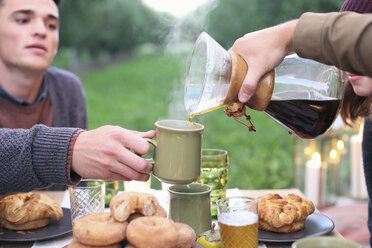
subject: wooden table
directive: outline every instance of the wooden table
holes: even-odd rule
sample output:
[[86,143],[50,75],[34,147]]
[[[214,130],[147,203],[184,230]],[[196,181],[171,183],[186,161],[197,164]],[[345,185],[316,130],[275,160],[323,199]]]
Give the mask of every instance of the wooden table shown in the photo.
[[[303,194],[297,189],[281,189],[277,190],[240,190],[242,194],[247,196],[256,197],[269,193],[277,193],[282,194],[295,193],[302,196]],[[24,248],[29,248],[33,246],[33,242],[1,242],[0,240],[0,248],[7,248],[11,247]],[[41,192],[50,196],[50,197],[58,203],[61,204],[63,199],[64,195],[65,192],[53,191],[43,191]],[[268,247],[266,248],[290,248],[290,247],[292,243],[266,243],[264,244]],[[343,237],[335,230],[332,231],[332,232],[327,235],[330,236],[339,237]],[[67,234],[66,237],[71,236],[71,234]]]

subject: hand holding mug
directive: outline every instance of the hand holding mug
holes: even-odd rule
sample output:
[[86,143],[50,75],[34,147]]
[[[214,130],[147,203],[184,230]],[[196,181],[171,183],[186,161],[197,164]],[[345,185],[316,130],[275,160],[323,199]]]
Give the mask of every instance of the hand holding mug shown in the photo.
[[[82,177],[89,178],[98,178],[108,180],[129,180],[148,181],[153,166],[143,158],[135,154],[146,155],[150,149],[150,144],[143,138],[153,138],[155,135],[155,131],[141,132],[129,130],[118,126],[104,126],[93,130],[83,132],[78,136],[73,149],[72,160],[72,170]],[[131,150],[135,152],[134,154]]]
[[196,180],[201,175],[201,161],[202,139],[202,134],[204,130],[204,126],[193,122],[177,120],[163,120],[155,123],[156,129],[156,140],[146,139],[155,147],[153,159],[150,161],[153,165],[153,175],[163,182],[171,184],[187,184]]

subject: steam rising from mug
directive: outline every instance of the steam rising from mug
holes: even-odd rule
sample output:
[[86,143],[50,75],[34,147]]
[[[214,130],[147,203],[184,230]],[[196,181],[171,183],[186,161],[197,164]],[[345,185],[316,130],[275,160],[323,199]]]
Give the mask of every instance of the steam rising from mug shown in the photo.
[[[179,66],[181,71],[185,71],[189,55],[191,52],[196,37],[200,34],[201,30],[205,30],[207,27],[206,23],[209,12],[213,10],[218,5],[218,1],[208,1],[199,7],[198,15],[195,13],[191,13],[193,21],[196,25],[191,29],[189,25],[185,28],[183,19],[178,19],[171,29],[168,34],[164,34],[164,30],[159,30],[159,36],[167,36],[164,46],[165,51],[173,56],[177,62],[177,66]],[[185,119],[188,115],[185,109],[183,100],[184,90],[183,84],[185,79],[183,73],[182,76],[168,83],[172,89],[172,94],[168,97],[169,105],[167,115],[159,118],[158,120],[167,119]],[[174,22],[174,20],[164,18],[163,21],[166,22],[165,26],[169,26],[169,22]]]

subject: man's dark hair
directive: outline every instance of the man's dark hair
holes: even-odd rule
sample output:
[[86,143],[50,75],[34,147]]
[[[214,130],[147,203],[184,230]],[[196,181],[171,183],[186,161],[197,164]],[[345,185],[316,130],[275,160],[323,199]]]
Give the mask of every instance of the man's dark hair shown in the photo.
[[[53,0],[58,7],[59,5],[62,0]],[[0,0],[0,8],[3,4],[3,0]]]

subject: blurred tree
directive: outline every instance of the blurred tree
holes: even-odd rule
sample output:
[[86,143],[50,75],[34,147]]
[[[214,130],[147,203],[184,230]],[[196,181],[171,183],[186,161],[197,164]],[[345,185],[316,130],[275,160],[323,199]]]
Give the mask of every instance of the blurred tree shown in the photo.
[[166,17],[157,13],[145,5],[139,0],[111,0],[107,1],[97,0],[64,0],[61,5],[60,10],[61,21],[60,36],[60,47],[72,47],[80,51],[86,51],[93,56],[98,55],[103,51],[112,54],[129,51],[135,47],[146,42],[150,42],[156,44],[162,44],[164,35],[170,31],[170,22],[163,22]]
[[180,20],[168,14],[158,12],[144,4],[141,0],[63,0],[60,9],[61,22],[60,37],[60,48],[69,48],[78,60],[84,54],[88,54],[89,59],[103,55],[112,55],[130,52],[136,47],[145,43],[151,43],[157,45],[164,45],[171,35],[178,34],[180,41],[193,43],[200,32],[206,31],[224,47],[229,48],[237,38],[249,32],[277,24],[298,17],[305,11],[322,12],[338,11],[344,0],[222,0],[211,0],[203,5],[193,13]]
[[234,41],[238,38],[249,32],[275,25],[298,17],[305,12],[330,12],[339,10],[344,0],[301,0],[241,0],[217,0],[218,4],[209,14],[208,21],[209,25],[207,29],[209,34],[223,46],[227,48],[231,47]]

